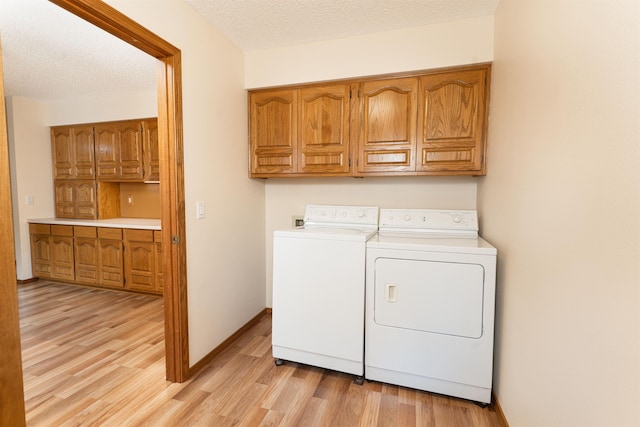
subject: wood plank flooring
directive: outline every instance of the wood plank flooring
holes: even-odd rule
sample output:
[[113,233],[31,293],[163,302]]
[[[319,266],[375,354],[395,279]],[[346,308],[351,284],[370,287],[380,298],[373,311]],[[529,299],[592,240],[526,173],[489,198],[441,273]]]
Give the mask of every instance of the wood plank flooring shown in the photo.
[[499,419],[491,408],[481,408],[471,402],[374,382],[356,385],[353,376],[289,362],[279,367],[275,366],[271,354],[271,318],[266,314],[258,324],[242,335],[187,382],[180,384],[165,381],[162,298],[39,281],[19,286],[19,295],[27,426],[327,426],[367,426],[500,427]]

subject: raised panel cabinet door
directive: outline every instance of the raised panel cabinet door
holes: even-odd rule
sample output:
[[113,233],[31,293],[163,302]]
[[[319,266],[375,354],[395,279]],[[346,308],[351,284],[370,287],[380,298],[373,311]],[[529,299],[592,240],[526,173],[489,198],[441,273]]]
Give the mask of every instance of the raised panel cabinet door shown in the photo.
[[126,240],[125,272],[126,282],[125,287],[128,289],[148,292],[152,292],[156,291],[155,280],[156,261],[155,256],[155,244],[152,242],[144,242],[132,241]]
[[119,178],[123,180],[131,180],[142,181],[144,177],[143,174],[143,138],[142,123],[137,120],[118,123],[118,133],[120,148],[120,173]]
[[68,236],[63,236],[51,235],[52,259],[52,269],[51,278],[73,281],[75,279],[74,260],[73,238]]
[[93,180],[79,180],[75,182],[74,217],[84,219],[97,219],[97,205],[96,182]]
[[52,161],[53,159],[53,177],[55,180],[62,179],[74,179],[75,177],[73,154],[73,143],[72,132],[73,128],[69,126],[51,127]]
[[55,211],[55,216],[58,218],[74,218],[75,212],[75,181],[71,180],[55,180],[54,183]]
[[77,283],[92,284],[98,284],[98,242],[97,238],[81,237],[75,237],[75,243],[74,247],[75,253],[75,279]]
[[74,175],[76,179],[95,179],[95,150],[93,128],[92,126],[74,126],[71,131],[73,142],[74,167],[75,171]]
[[31,249],[32,271],[33,275],[39,278],[50,278],[52,269],[52,257],[51,238],[50,234],[37,234],[32,232],[30,237]]
[[487,101],[489,78],[489,66],[483,66],[479,68],[424,76],[420,78],[418,133],[419,137],[418,148],[419,155],[417,165],[418,171],[437,172],[473,172],[473,174],[484,174],[488,105]]
[[350,97],[350,87],[347,83],[327,86],[307,88],[299,90],[298,121],[298,172],[305,173],[332,174],[345,174],[349,172],[349,145]]
[[297,90],[277,90],[277,91],[250,93],[250,127],[249,131],[251,163],[251,176],[286,174],[297,172]]
[[361,118],[358,138],[359,148],[358,172],[403,172],[415,170],[416,134],[418,78],[403,78],[396,79],[369,81],[361,83],[359,93],[360,116]]
[[124,284],[123,267],[123,244],[122,240],[98,239],[98,261],[99,265],[98,276],[98,283],[103,286],[118,288],[123,288]]
[[117,180],[120,174],[120,164],[119,160],[120,156],[120,149],[118,129],[112,124],[101,124],[94,127],[95,141],[95,150],[96,176],[98,180]]
[[159,166],[160,162],[157,119],[148,119],[142,121],[143,131],[144,176],[145,181],[159,181],[160,177]]

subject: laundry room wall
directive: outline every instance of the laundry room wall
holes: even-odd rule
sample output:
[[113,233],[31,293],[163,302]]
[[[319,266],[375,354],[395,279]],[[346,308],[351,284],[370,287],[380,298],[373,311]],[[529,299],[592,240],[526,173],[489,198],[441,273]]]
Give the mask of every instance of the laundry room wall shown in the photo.
[[[246,68],[245,87],[255,88],[426,69],[493,61],[493,16],[487,16],[446,23],[274,49],[255,51],[246,54]],[[339,204],[370,205],[388,208],[445,208],[476,209],[476,177],[383,177],[377,178],[313,178],[269,179],[265,181],[266,248],[267,306],[271,307],[272,273],[272,244],[274,230],[291,227],[292,215],[303,215],[306,204]]]
[[640,25],[640,1],[523,1],[501,0],[495,16],[495,55],[493,73],[488,175],[479,179],[478,206],[482,214],[480,224],[484,236],[498,248],[498,291],[494,390],[511,427],[561,426],[565,427],[640,426]]

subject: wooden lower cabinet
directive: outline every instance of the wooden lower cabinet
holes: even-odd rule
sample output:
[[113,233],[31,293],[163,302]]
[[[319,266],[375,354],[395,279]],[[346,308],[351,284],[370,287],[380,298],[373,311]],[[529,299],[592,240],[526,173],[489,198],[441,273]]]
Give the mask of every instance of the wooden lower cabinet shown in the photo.
[[105,287],[124,288],[124,279],[122,229],[116,228],[98,228],[98,284]]
[[54,279],[69,280],[74,280],[75,276],[73,229],[71,226],[40,224],[30,224],[32,261],[32,270],[38,277]]
[[159,255],[158,248],[159,244],[155,240],[153,230],[144,230],[124,229],[125,256],[125,288],[133,290],[155,293],[162,293],[161,281],[158,280],[158,274],[162,263],[158,261]]
[[82,284],[118,289],[125,289],[162,295],[162,260],[161,231],[84,226],[67,226],[43,224],[30,224],[32,265],[33,275],[45,279],[55,279]]

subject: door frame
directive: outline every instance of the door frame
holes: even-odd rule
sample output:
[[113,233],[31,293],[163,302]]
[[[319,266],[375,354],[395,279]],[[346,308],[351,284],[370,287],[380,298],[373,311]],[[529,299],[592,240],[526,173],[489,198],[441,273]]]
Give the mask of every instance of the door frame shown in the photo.
[[101,0],[50,0],[51,2],[152,56],[158,59],[157,76],[158,120],[158,133],[160,160],[160,179],[163,269],[165,344],[166,380],[173,382],[185,382],[189,377],[189,352],[187,302],[186,250],[183,148],[181,51],[177,48]]

